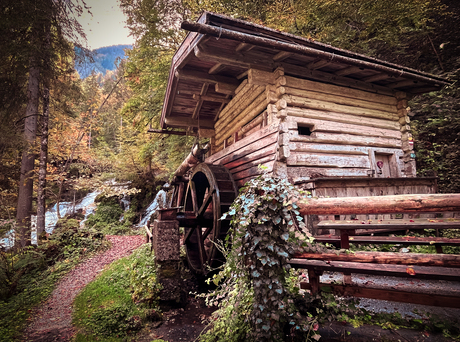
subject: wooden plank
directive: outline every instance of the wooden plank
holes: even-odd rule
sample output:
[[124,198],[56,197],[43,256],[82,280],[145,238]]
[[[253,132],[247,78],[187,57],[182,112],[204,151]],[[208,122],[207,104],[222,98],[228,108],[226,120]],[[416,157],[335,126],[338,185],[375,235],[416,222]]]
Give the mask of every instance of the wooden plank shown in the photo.
[[359,67],[353,66],[349,66],[335,72],[334,74],[340,76],[344,76],[352,74],[360,71],[364,69]]
[[379,73],[374,75],[361,79],[362,81],[371,83],[376,82],[383,80],[385,80],[391,77],[387,74],[383,73]]
[[298,89],[314,91],[323,93],[348,97],[356,99],[363,100],[395,106],[397,103],[396,97],[392,96],[383,95],[365,91],[324,83],[287,76],[278,78],[277,84]]
[[340,188],[363,187],[368,188],[387,187],[392,184],[407,190],[407,194],[422,193],[427,193],[425,192],[415,192],[415,186],[422,187],[424,191],[428,188],[432,188],[436,183],[436,178],[371,178],[368,177],[364,178],[343,178],[339,179],[323,178],[314,180],[314,186],[317,188],[331,188],[333,189]]
[[273,61],[278,62],[283,61],[283,60],[288,58],[292,56],[293,54],[292,52],[282,51],[278,52],[273,58]]
[[[349,238],[350,243],[391,244],[414,245],[452,246],[456,246],[460,245],[460,239],[454,239],[435,237],[425,237],[403,236],[354,236]],[[315,236],[315,240],[318,242],[329,243],[335,243],[340,242],[340,237],[332,235],[323,235],[321,236]],[[376,229],[371,231],[378,234],[379,230]]]
[[388,129],[396,130],[400,131],[400,125],[398,121],[394,119],[387,119],[363,117],[360,116],[319,110],[293,107],[287,107],[287,114],[292,117],[300,117],[317,119],[336,122],[354,124],[369,127]]
[[212,74],[217,74],[221,71],[225,69],[227,66],[223,64],[219,63],[216,63],[215,65],[208,70],[208,74],[214,75]]
[[292,95],[288,95],[284,94],[281,99],[285,100],[289,106],[303,108],[315,109],[320,110],[338,113],[349,114],[359,116],[369,117],[374,118],[378,118],[390,120],[398,120],[398,116],[397,113],[386,112],[382,110],[378,110],[358,107],[350,105],[344,105],[335,103],[312,99]]
[[196,81],[215,84],[218,83],[226,84],[237,87],[239,83],[236,79],[229,77],[217,75],[211,75],[207,73],[198,71],[185,69],[181,69],[176,71],[176,77],[180,79]]
[[[323,288],[334,293],[341,296],[349,296],[363,298],[367,298],[391,301],[424,305],[455,308],[460,308],[460,296],[446,295],[437,293],[436,295],[417,292],[412,292],[393,289],[395,288],[371,288],[354,285],[344,285],[324,283],[320,283],[318,286],[320,291]],[[299,286],[303,289],[313,289],[313,286],[305,282],[301,282]]]
[[238,99],[238,103],[234,102],[236,100],[234,99],[229,103],[233,106],[224,112],[224,111],[220,114],[218,119],[215,124],[216,132],[228,125],[231,121],[243,111],[248,109],[247,108],[260,98],[261,94],[265,94],[264,93],[265,88],[260,86],[252,86],[252,88],[245,93],[243,97]]
[[400,139],[365,136],[361,136],[350,134],[342,134],[319,132],[313,132],[311,136],[300,136],[296,134],[290,134],[290,142],[308,142],[325,143],[338,144],[349,145],[366,146],[373,147],[396,148],[401,148],[401,141]]
[[384,111],[382,112],[396,113],[397,109],[395,105],[392,105],[369,101],[365,98],[366,99],[360,99],[352,98],[335,94],[330,94],[322,92],[315,91],[305,90],[289,87],[281,87],[281,86],[275,89],[276,93],[280,97],[285,94],[290,95],[311,99],[320,100],[324,101],[344,105],[346,105]]
[[273,170],[274,160],[274,155],[272,160],[261,165],[267,167],[267,169],[263,171],[259,170],[259,166],[255,166],[251,168],[245,170],[234,174],[232,174],[235,181],[246,178],[253,178],[260,174],[264,172],[270,172]]
[[[310,128],[311,132],[322,132],[339,133],[350,134],[360,136],[366,136],[388,138],[399,139],[397,140],[401,141],[401,131],[394,129],[389,129],[368,127],[364,128],[363,126],[345,123],[341,123],[322,120],[302,117],[297,116],[292,119],[298,123],[312,127]],[[299,133],[296,131],[291,131],[291,136]]]
[[266,59],[262,57],[256,58],[250,58],[243,55],[235,54],[226,56],[222,54],[222,52],[217,50],[213,48],[207,48],[205,49],[201,47],[195,46],[194,51],[196,57],[201,60],[207,61],[211,61],[225,65],[241,68],[250,69],[250,68],[271,71],[273,70],[273,61],[270,59]]
[[236,94],[226,107],[216,116],[216,121],[219,119],[223,116],[227,115],[227,113],[233,110],[235,105],[236,105],[247,95],[248,91],[249,93],[254,86],[247,84],[247,80],[245,80],[237,87],[236,91],[235,89]]
[[407,277],[419,279],[450,280],[448,281],[460,281],[460,273],[457,268],[438,267],[428,266],[410,266],[411,271],[408,271],[408,265],[369,264],[356,262],[332,261],[297,259],[292,258],[289,262],[293,268],[310,269],[314,269],[315,271],[342,272],[391,276],[400,277]]
[[299,253],[294,255],[293,259],[323,260],[321,261],[340,261],[362,263],[397,265],[426,266],[449,267],[456,268],[460,268],[460,255],[450,254],[435,254],[413,253],[372,252],[364,252],[359,251],[348,254],[324,253]]
[[192,115],[192,119],[197,119],[198,116],[201,110],[203,99],[200,97],[207,93],[209,86],[209,84],[208,83],[204,83],[200,92],[200,94],[198,98],[195,98],[195,94],[193,97],[196,101],[197,99],[197,103],[195,107],[194,111]]
[[223,165],[229,169],[233,168],[245,163],[264,157],[268,155],[274,155],[276,151],[276,141],[274,136],[256,141],[255,142],[236,152],[231,154],[224,158],[220,160],[219,164]]
[[208,101],[213,102],[225,103],[229,103],[230,101],[231,100],[226,97],[220,96],[212,96],[206,95],[194,94],[193,97],[196,100]]
[[343,229],[359,229],[363,228],[370,229],[389,229],[393,228],[404,229],[460,229],[460,220],[453,219],[417,218],[412,219],[380,220],[370,220],[363,223],[360,221],[323,221],[318,224],[318,226],[330,228],[338,230]]
[[347,155],[338,155],[311,153],[307,154],[303,153],[291,153],[286,162],[288,166],[306,166],[321,167],[344,168],[362,168],[369,169],[370,165],[369,160],[367,156]]
[[[194,127],[198,128],[198,120],[195,120],[190,117],[165,117],[165,118],[164,122],[170,127],[177,127],[181,128],[190,127]],[[199,126],[200,128],[213,129],[214,129],[214,122],[211,120],[200,119]]]
[[270,126],[261,130],[260,130],[249,137],[245,137],[225,150],[220,151],[207,158],[205,161],[207,163],[217,164],[221,164],[219,161],[227,155],[233,154],[240,149],[253,143],[258,140],[262,139],[270,135],[273,135],[278,132],[278,127],[272,127]]
[[259,165],[263,165],[268,162],[274,160],[274,153],[269,153],[267,155],[254,160],[248,161],[244,163],[237,165],[231,169],[228,170],[233,174],[238,174],[242,171],[244,171],[250,169],[254,167],[258,167]]
[[236,96],[234,97],[238,96],[238,95],[241,91],[248,83],[247,79],[246,79],[242,81],[235,91]]
[[[328,215],[332,211],[337,214],[358,214],[407,213],[456,211],[460,211],[460,194],[417,194],[415,195],[372,196],[348,198],[344,197],[338,198],[298,198],[294,200],[299,207],[299,212],[303,215],[309,215],[313,214],[322,215]],[[370,228],[367,224],[365,228]]]
[[[321,144],[313,142],[295,142],[289,141],[289,147],[291,152],[314,153],[348,154],[360,155],[364,155],[369,156],[369,148],[361,146],[344,145],[326,144]],[[384,151],[385,153],[392,154],[400,152],[400,150],[396,149],[389,149],[381,148],[380,151]]]
[[295,184],[309,181],[313,178],[324,177],[367,177],[367,170],[359,168],[325,168],[311,167],[289,166],[287,172],[288,170],[288,179]]
[[[216,127],[216,144],[219,145],[229,136],[254,119],[258,115],[264,111],[267,107],[266,97],[264,93],[262,93],[245,109],[240,113],[236,115],[231,117],[231,121],[229,120],[228,124],[219,130]],[[229,124],[233,121],[233,125]]]

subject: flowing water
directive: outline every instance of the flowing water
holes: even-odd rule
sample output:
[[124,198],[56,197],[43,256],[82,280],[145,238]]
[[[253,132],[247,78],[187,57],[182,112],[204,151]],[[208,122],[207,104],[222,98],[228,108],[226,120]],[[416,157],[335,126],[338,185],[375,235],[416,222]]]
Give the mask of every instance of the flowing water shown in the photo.
[[144,215],[137,226],[142,227],[147,224],[147,223],[150,219],[150,218],[158,209],[166,207],[166,201],[167,193],[162,189],[158,191],[158,192],[154,199],[151,203],[147,208]]
[[[99,191],[95,191],[88,194],[82,199],[76,203],[70,202],[61,202],[59,206],[60,212],[60,216],[63,217],[67,214],[75,212],[81,209],[85,216],[84,220],[79,224],[82,224],[91,213],[93,213],[96,207],[95,199],[100,192]],[[52,233],[58,220],[57,211],[57,204],[56,204],[45,213],[45,231],[48,233]],[[11,230],[5,234],[4,238],[0,239],[0,248],[2,247],[7,249],[12,247],[14,244],[14,240],[15,234],[14,230]],[[36,215],[31,215],[31,244],[37,244],[36,223],[37,219]]]

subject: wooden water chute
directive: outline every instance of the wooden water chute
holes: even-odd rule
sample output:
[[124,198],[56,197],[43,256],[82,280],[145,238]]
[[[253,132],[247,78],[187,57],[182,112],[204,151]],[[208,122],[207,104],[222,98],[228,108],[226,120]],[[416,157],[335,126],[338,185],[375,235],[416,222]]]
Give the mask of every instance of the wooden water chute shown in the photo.
[[[212,210],[215,221],[218,210],[223,211],[232,198],[222,199],[223,190],[220,177],[230,177],[237,188],[263,171],[257,166],[262,165],[269,174],[287,179],[298,187],[310,191],[314,196],[347,197],[437,193],[436,178],[417,178],[407,101],[412,95],[440,89],[450,83],[439,77],[257,25],[205,11],[196,22],[184,22],[181,27],[191,31],[173,57],[160,124],[162,132],[173,130],[209,139],[210,145],[203,159],[203,166],[198,165],[190,174],[176,177],[176,197],[173,205],[183,207],[184,223],[194,215],[188,226],[186,237],[192,268],[203,272],[206,264],[214,260],[216,251],[209,252],[208,246],[211,242],[199,236],[221,236],[227,228],[204,221]],[[332,213],[318,216],[320,220],[348,218]],[[200,220],[208,225],[197,229],[191,226]]]

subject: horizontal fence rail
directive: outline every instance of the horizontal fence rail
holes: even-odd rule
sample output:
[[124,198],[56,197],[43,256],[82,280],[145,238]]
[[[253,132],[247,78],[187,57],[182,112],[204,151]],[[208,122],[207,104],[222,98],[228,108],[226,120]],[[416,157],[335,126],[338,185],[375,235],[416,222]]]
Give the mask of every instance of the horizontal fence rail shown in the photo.
[[347,215],[348,214],[377,214],[400,213],[427,212],[460,211],[460,194],[418,194],[416,195],[398,195],[380,196],[358,197],[324,198],[299,198],[292,200],[299,206],[299,210],[302,215],[318,215],[339,214]]

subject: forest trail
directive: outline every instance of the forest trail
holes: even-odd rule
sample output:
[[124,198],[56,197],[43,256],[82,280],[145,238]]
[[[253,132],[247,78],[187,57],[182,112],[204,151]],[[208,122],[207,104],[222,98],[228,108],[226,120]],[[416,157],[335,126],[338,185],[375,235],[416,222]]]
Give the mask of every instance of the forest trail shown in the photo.
[[67,274],[58,284],[48,300],[35,309],[31,315],[32,321],[25,331],[22,341],[46,342],[57,341],[70,341],[74,334],[74,330],[72,324],[72,304],[77,294],[101,272],[105,266],[120,258],[130,255],[132,251],[142,245],[145,241],[145,236],[105,236],[112,244],[112,248],[85,261]]

